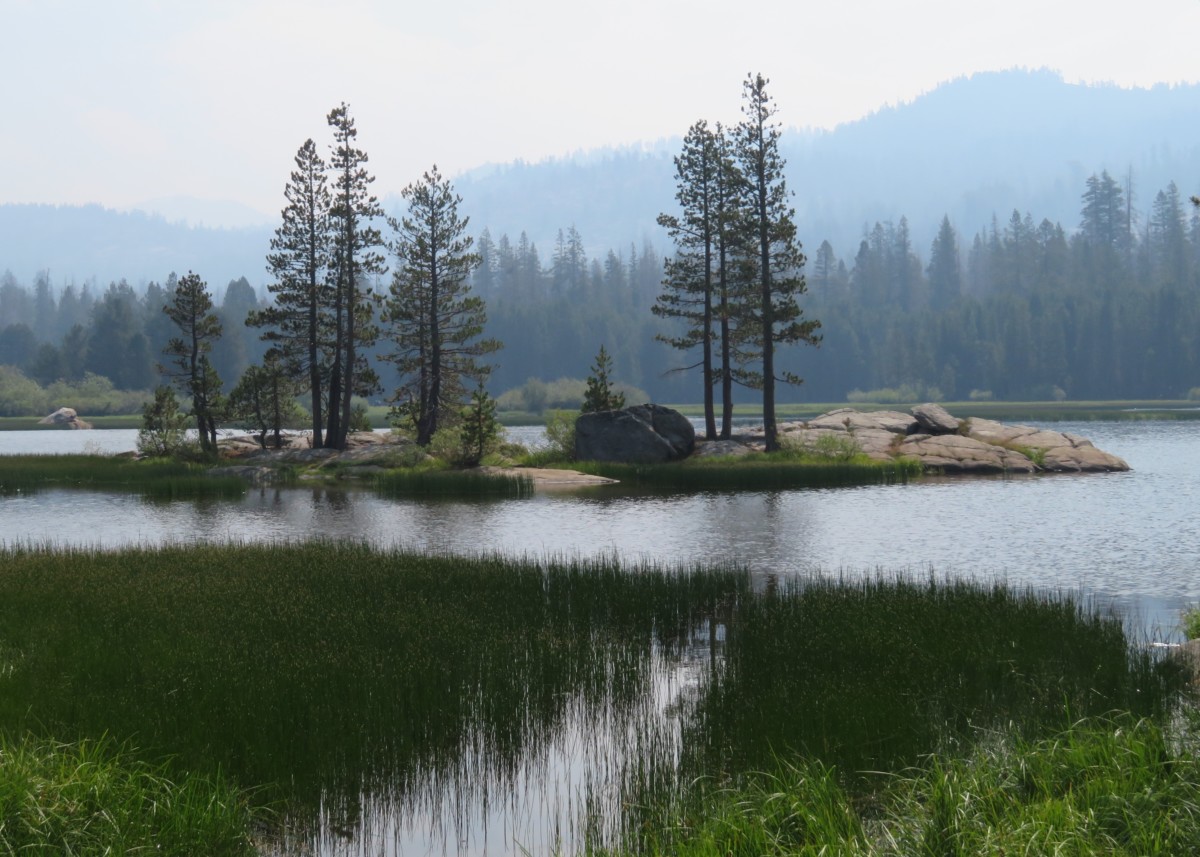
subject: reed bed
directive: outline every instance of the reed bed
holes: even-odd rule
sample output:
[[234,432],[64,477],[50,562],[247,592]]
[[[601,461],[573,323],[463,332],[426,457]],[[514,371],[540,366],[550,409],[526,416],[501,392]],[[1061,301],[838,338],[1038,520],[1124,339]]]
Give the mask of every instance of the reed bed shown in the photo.
[[955,751],[971,741],[977,730],[1014,722],[1030,737],[1062,727],[1067,719],[1121,710],[1148,717],[1165,717],[1184,687],[1187,675],[1178,660],[1159,657],[1127,636],[1121,618],[1070,596],[962,580],[873,577],[855,580],[820,578],[787,582],[777,592],[742,602],[727,638],[724,658],[688,729],[696,773],[764,769],[778,752],[818,758],[844,772],[898,770],[934,750]]
[[[803,825],[876,845],[869,811],[884,791],[913,826],[934,798],[891,790],[895,782],[942,774],[922,767],[932,757],[970,766],[977,752],[998,752],[994,735],[1003,733],[1017,759],[1075,720],[1123,710],[1141,722],[1166,722],[1187,676],[1177,660],[1159,659],[1127,637],[1119,618],[1070,597],[970,582],[876,577],[864,580],[813,579],[756,590],[746,570],[623,564],[614,559],[538,561],[489,556],[452,557],[398,552],[352,543],[142,547],[111,551],[24,546],[0,548],[0,736],[86,742],[106,735],[137,743],[137,758],[154,764],[169,756],[171,774],[226,775],[264,801],[282,801],[292,837],[365,825],[364,796],[410,815],[425,807],[504,802],[528,765],[570,733],[587,746],[596,735],[621,736],[613,745],[593,748],[613,788],[588,780],[591,811],[582,818],[575,842],[655,853],[667,834],[734,811],[726,796],[747,804],[784,790],[752,773],[792,768],[827,804]],[[686,663],[689,676],[664,714],[650,701]],[[1190,812],[1173,791],[1163,799],[1173,812]]]
[[749,456],[739,459],[702,459],[660,464],[642,465],[586,461],[569,465],[582,472],[620,480],[622,484],[651,490],[674,491],[762,491],[903,483],[920,476],[923,470],[919,462],[908,460],[885,462],[867,460],[833,461],[826,459],[798,460],[793,457]]
[[26,456],[0,456],[0,495],[30,493],[49,488],[71,488],[93,490],[132,492],[160,499],[207,497],[236,497],[246,493],[246,484],[238,477],[212,477],[205,474],[206,468],[203,464],[165,459],[138,461],[125,458],[100,455],[30,455]]
[[528,476],[516,474],[512,475],[487,474],[471,470],[458,470],[411,469],[393,471],[375,476],[374,489],[384,497],[444,497],[467,498],[477,497],[518,499],[533,496],[533,481]]
[[746,574],[732,570],[689,571],[620,565],[611,560],[536,563],[495,557],[441,557],[390,552],[359,544],[314,542],[294,545],[206,545],[100,551],[18,547],[0,551],[0,645],[9,669],[0,668],[0,733],[75,740],[107,734],[135,741],[149,760],[170,756],[177,771],[226,771],[241,784],[264,787],[263,798],[286,801],[295,825],[322,817],[351,827],[360,822],[363,793],[411,805],[434,804],[443,788],[478,797],[502,793],[524,760],[537,757],[585,707],[617,723],[636,721],[651,690],[654,659],[681,657],[705,615],[750,590]]
[[31,737],[14,740],[0,736],[0,855],[124,855],[140,853],[189,857],[200,854],[227,857],[256,854],[249,835],[256,822],[246,795],[220,776],[189,775],[173,779],[164,765],[150,765],[106,739],[65,744]]

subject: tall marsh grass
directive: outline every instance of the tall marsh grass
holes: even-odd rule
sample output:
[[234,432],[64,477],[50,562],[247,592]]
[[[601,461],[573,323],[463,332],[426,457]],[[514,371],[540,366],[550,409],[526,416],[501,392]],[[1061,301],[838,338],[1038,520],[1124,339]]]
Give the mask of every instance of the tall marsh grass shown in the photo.
[[206,466],[197,463],[160,459],[137,461],[125,458],[100,455],[30,455],[26,456],[0,456],[0,495],[35,492],[46,488],[73,488],[110,491],[126,491],[163,499],[201,497],[241,496],[246,490],[246,483],[236,477],[212,477],[205,474]]
[[[1176,660],[1159,660],[1126,636],[1119,618],[1067,597],[967,582],[899,579],[811,580],[756,588],[746,570],[628,565],[613,559],[547,561],[413,554],[350,543],[166,546],[104,550],[0,547],[0,736],[77,742],[109,735],[136,744],[141,762],[171,758],[170,774],[224,775],[285,806],[290,830],[362,828],[365,801],[379,800],[411,817],[420,807],[504,803],[526,770],[566,736],[590,746],[600,734],[617,738],[597,751],[614,789],[588,779],[593,813],[580,823],[592,846],[649,844],[697,807],[712,807],[728,789],[756,788],[752,773],[798,764],[810,786],[854,809],[879,789],[881,770],[898,776],[929,758],[968,759],[996,729],[1021,742],[1041,742],[1075,719],[1117,710],[1164,722],[1186,677]],[[856,823],[844,808],[788,824],[854,833]],[[664,678],[688,675],[662,708]]]
[[1014,723],[1032,737],[1063,726],[1068,719],[1119,710],[1153,718],[1165,715],[1185,685],[1184,670],[1177,660],[1159,657],[1127,636],[1121,618],[1072,597],[968,581],[875,577],[856,580],[819,579],[786,581],[777,592],[742,602],[727,637],[724,660],[689,725],[687,742],[697,774],[767,768],[777,753],[792,753],[819,759],[845,772],[899,769],[936,750],[952,751],[969,743],[978,729]]
[[171,755],[180,771],[225,771],[243,785],[264,786],[263,798],[285,800],[298,825],[324,817],[352,827],[360,820],[363,794],[407,804],[430,804],[445,787],[478,797],[503,792],[525,760],[538,757],[586,707],[631,730],[653,688],[655,659],[681,657],[705,615],[750,590],[744,572],[625,567],[609,560],[538,563],[494,557],[437,557],[385,551],[358,544],[317,542],[299,545],[201,546],[126,549],[114,552],[12,548],[0,550],[0,652],[11,652],[9,671],[0,676],[0,734],[39,734],[72,741],[106,734],[135,741],[149,760]]

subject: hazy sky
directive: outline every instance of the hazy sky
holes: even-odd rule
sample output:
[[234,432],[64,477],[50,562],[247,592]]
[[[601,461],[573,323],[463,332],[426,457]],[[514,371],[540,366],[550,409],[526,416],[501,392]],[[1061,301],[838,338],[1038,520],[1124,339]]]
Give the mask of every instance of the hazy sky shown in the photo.
[[337,0],[0,0],[0,112],[0,202],[86,203],[128,208],[150,199],[180,196],[239,202],[275,219],[295,151],[309,136],[328,149],[327,112],[343,100],[350,105],[381,196],[398,191],[435,162],[449,175],[489,162],[528,160],[679,135],[697,118],[736,122],[743,78],[752,70],[767,75],[784,125],[827,128],[928,91],[941,82],[981,70],[1048,67],[1072,80],[1136,86],[1200,81],[1200,0],[1006,0],[828,0],[818,3],[795,0],[607,0],[585,5],[569,0]]

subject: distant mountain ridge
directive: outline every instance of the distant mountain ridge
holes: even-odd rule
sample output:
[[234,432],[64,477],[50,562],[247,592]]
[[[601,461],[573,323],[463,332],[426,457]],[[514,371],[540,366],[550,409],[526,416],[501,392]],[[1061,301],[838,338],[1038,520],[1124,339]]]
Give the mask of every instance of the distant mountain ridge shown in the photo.
[[[1014,70],[956,79],[906,104],[883,109],[830,131],[785,131],[782,142],[801,240],[810,254],[827,238],[849,266],[861,236],[875,221],[908,219],[915,250],[924,257],[943,214],[948,214],[964,241],[989,224],[993,214],[1003,223],[1014,208],[1076,228],[1085,178],[1104,169],[1123,182],[1132,173],[1135,207],[1145,211],[1156,193],[1173,179],[1185,195],[1200,192],[1200,86],[1192,84],[1129,90],[1110,85],[1070,85],[1053,72]],[[475,234],[487,227],[495,240],[506,233],[514,243],[524,230],[549,263],[557,231],[575,225],[593,258],[649,239],[661,253],[671,249],[654,219],[674,206],[673,156],[680,145],[677,139],[613,150],[598,150],[543,162],[484,166],[454,179]],[[120,213],[93,206],[0,205],[0,271],[9,270],[28,284],[36,271],[49,268],[54,284],[95,278],[101,285],[124,276],[132,285],[193,269],[218,286],[243,275],[258,288],[268,280],[263,263],[273,228],[212,229],[189,226],[138,213]],[[389,213],[400,209],[400,198],[384,198]],[[791,105],[781,104],[781,115],[791,118]]]

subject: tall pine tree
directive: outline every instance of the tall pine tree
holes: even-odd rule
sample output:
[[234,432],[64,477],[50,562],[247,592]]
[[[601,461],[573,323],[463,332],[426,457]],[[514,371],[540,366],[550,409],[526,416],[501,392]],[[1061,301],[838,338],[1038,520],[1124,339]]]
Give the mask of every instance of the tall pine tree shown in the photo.
[[266,267],[275,279],[267,288],[274,296],[274,306],[249,315],[246,324],[270,328],[261,335],[279,349],[284,369],[291,378],[305,385],[309,391],[313,448],[324,447],[326,379],[333,333],[330,311],[333,300],[332,288],[327,278],[331,242],[330,225],[331,200],[326,175],[327,166],[317,152],[316,144],[310,138],[299,149],[295,158],[296,166],[284,191],[287,204],[282,213],[282,224],[276,229]]
[[776,381],[797,385],[803,381],[794,374],[776,369],[776,345],[795,343],[819,344],[819,321],[805,318],[797,300],[806,290],[802,269],[805,259],[796,236],[794,214],[783,174],[785,163],[778,150],[779,126],[773,119],[777,109],[765,90],[769,81],[759,74],[748,76],[744,86],[743,121],[737,126],[735,149],[738,164],[746,182],[747,212],[746,227],[747,243],[754,248],[753,264],[757,293],[754,300],[747,302],[746,313],[755,335],[754,346],[761,362],[761,371],[745,375],[762,389],[766,451],[775,451],[779,448],[776,417]]
[[332,289],[333,341],[328,400],[330,409],[326,445],[344,450],[350,426],[352,395],[368,395],[376,390],[379,381],[366,362],[364,349],[374,343],[377,333],[373,320],[376,297],[371,290],[370,276],[385,273],[384,258],[377,250],[382,244],[382,236],[374,224],[384,213],[376,198],[368,190],[375,178],[366,170],[367,154],[356,146],[357,131],[347,105],[343,103],[329,113],[327,120],[334,133],[330,167],[333,178],[332,203],[330,209],[332,248],[329,277]]
[[405,217],[388,221],[396,234],[392,247],[400,267],[395,271],[384,315],[395,349],[392,356],[404,381],[393,395],[394,414],[413,423],[419,444],[427,445],[438,428],[458,416],[468,388],[463,381],[483,382],[491,368],[478,360],[502,347],[498,341],[480,338],[487,318],[483,299],[469,292],[469,277],[481,259],[471,249],[473,240],[466,232],[469,219],[458,216],[461,199],[434,166],[420,181],[407,186],[402,193],[409,207]]

